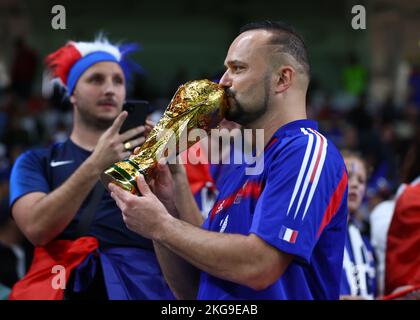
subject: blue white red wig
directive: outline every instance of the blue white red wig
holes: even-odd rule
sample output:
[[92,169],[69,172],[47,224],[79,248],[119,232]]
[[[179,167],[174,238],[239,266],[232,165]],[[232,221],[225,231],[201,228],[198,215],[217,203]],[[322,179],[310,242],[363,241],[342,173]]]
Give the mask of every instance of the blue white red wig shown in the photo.
[[119,64],[124,73],[126,80],[129,80],[133,71],[142,72],[142,68],[126,58],[132,52],[139,50],[139,46],[133,43],[120,45],[111,44],[104,36],[99,36],[92,42],[78,42],[70,41],[63,47],[52,53],[46,57],[45,62],[53,78],[58,80],[59,84],[66,88],[68,96],[72,95],[78,80],[85,71],[93,65],[100,62],[109,61]]

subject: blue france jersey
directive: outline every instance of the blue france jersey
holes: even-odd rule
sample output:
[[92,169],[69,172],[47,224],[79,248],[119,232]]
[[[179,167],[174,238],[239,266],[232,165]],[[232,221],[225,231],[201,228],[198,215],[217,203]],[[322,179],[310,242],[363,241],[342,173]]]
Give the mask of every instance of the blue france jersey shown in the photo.
[[298,120],[285,125],[278,130],[267,145],[263,154],[264,160],[263,172],[258,175],[247,175],[245,169],[252,166],[246,164],[238,165],[229,173],[229,177],[221,189],[215,205],[204,223],[203,228],[212,231],[247,235],[253,233],[279,250],[294,255],[294,259],[280,278],[273,284],[264,290],[256,291],[250,288],[214,277],[205,272],[201,273],[200,285],[198,299],[338,299],[340,286],[347,219],[347,173],[343,159],[334,145],[318,132],[316,122],[308,120]]
[[[77,146],[69,138],[66,142],[55,144],[47,148],[43,148],[27,151],[18,158],[12,170],[10,182],[10,206],[12,207],[19,198],[31,192],[41,192],[48,193],[57,188],[69,178],[85,160],[89,157],[91,153]],[[93,223],[90,228],[89,235],[96,237],[101,244],[117,246],[127,246],[143,248],[152,250],[153,246],[150,240],[146,239],[127,229],[122,219],[121,212],[108,192],[105,192],[98,206]],[[58,238],[63,239],[73,239],[81,213],[84,209],[87,203],[88,196],[76,215],[68,226]]]
[[373,299],[376,295],[376,281],[375,262],[373,249],[369,241],[366,237],[362,236],[358,228],[354,224],[350,222],[348,226],[346,241],[344,250],[343,265],[342,278],[341,282],[340,295],[344,295],[359,296],[368,299]]

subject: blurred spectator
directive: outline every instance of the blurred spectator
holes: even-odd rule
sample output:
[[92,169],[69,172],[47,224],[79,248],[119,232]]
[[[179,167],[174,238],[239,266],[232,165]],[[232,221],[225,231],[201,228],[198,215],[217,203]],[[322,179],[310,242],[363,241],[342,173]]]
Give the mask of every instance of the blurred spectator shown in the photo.
[[410,182],[404,188],[396,200],[394,212],[388,232],[387,236],[385,278],[385,293],[390,294],[402,289],[420,287],[420,257],[419,253],[420,247],[420,137],[418,134],[407,154],[402,169],[403,182]]
[[26,44],[23,38],[18,38],[15,42],[15,50],[12,64],[11,77],[11,84],[12,88],[16,93],[20,97],[25,99],[31,96],[32,90],[34,80],[36,75],[37,67],[38,60],[37,53]]
[[14,222],[10,217],[9,202],[8,203],[9,191],[9,186],[10,164],[6,156],[6,148],[0,143],[0,262],[0,299],[7,299],[11,288],[26,272],[29,262],[31,254],[30,253],[31,247],[25,242],[21,233]]
[[387,240],[388,232],[394,212],[396,202],[404,192],[408,184],[415,183],[420,175],[420,170],[419,165],[420,157],[418,153],[419,144],[418,139],[420,132],[418,132],[414,141],[411,146],[411,147],[406,154],[400,170],[401,184],[398,189],[395,196],[392,199],[379,203],[373,210],[370,217],[371,233],[371,241],[374,248],[377,260],[377,265],[378,295],[380,296],[384,295],[385,278],[385,262],[387,247]]
[[377,295],[380,297],[384,295],[384,285],[385,265],[385,261],[386,241],[388,229],[391,221],[395,206],[395,199],[391,199],[379,203],[373,210],[370,217],[371,236],[370,234],[371,243],[374,249],[376,261],[377,289]]
[[340,293],[340,299],[373,299],[376,295],[375,264],[373,250],[369,242],[368,238],[362,235],[358,227],[358,211],[361,205],[366,189],[366,185],[368,173],[368,168],[363,158],[356,154],[344,150],[342,153],[348,172],[348,205],[349,217],[348,228],[344,252],[343,269]]
[[0,265],[0,284],[9,289],[11,289],[16,282],[26,274],[28,261],[23,236],[12,219],[8,218],[0,224],[0,259],[2,263]]

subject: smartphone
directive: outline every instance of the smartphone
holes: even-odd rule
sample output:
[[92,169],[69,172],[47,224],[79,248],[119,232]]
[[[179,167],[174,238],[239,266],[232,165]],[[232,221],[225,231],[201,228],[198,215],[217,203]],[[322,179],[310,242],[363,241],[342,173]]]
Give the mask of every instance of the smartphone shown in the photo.
[[127,100],[123,106],[123,110],[127,111],[128,115],[121,127],[120,134],[128,130],[139,126],[144,125],[147,117],[151,112],[148,101],[144,100]]
[[[127,100],[123,106],[123,110],[127,111],[128,115],[120,129],[120,134],[126,131],[145,124],[146,119],[148,115],[152,112],[148,101],[144,100]],[[136,139],[144,135],[143,133],[138,135],[129,139],[131,140]]]

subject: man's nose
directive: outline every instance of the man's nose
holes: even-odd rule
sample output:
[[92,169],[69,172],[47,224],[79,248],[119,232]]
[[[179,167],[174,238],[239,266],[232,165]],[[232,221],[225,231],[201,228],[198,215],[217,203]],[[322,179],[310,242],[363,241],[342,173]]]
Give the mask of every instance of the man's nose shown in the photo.
[[104,90],[105,94],[109,95],[112,94],[112,95],[115,94],[116,90],[116,87],[112,80],[107,80],[104,85]]
[[232,83],[232,82],[229,76],[228,71],[227,69],[226,71],[223,75],[219,82],[220,85],[226,88],[231,87]]

